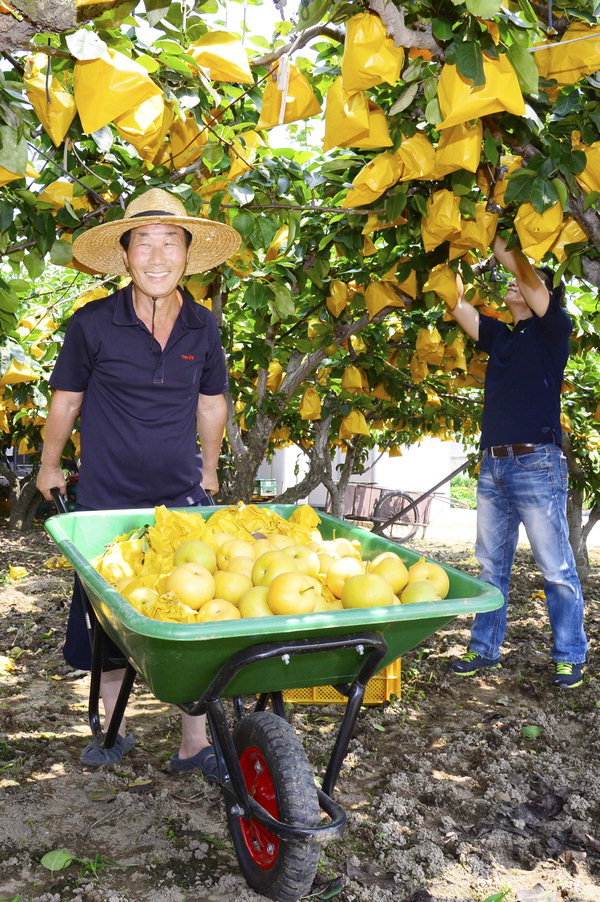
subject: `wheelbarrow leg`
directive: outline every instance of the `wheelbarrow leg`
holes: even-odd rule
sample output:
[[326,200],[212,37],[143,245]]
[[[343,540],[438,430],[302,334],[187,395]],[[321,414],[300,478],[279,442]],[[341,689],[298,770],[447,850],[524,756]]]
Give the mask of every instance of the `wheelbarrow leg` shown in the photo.
[[101,695],[101,681],[105,633],[96,619],[93,630],[92,664],[91,671],[88,712],[90,727],[94,738],[100,747],[109,749],[113,747],[116,739],[121,721],[124,715],[136,674],[135,669],[127,662],[124,677],[110,722],[105,733],[102,727],[99,709],[99,703]]

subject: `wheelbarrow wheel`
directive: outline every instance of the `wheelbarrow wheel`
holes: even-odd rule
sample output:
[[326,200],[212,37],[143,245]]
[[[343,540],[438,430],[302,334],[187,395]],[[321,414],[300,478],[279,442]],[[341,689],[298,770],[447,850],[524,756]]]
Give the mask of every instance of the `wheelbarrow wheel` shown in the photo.
[[[247,789],[250,795],[275,818],[289,826],[316,827],[320,822],[320,811],[314,777],[302,745],[288,722],[268,710],[247,715],[235,727],[233,737]],[[250,887],[259,893],[278,902],[295,902],[309,891],[315,878],[320,853],[319,842],[282,840],[253,818],[240,817],[228,804],[227,821],[241,870]]]
[[373,515],[376,519],[375,531],[393,540],[408,541],[416,536],[419,529],[417,508],[413,507],[399,518],[385,526],[386,521],[392,518],[404,508],[411,504],[414,499],[401,492],[390,492],[383,495],[375,507]]

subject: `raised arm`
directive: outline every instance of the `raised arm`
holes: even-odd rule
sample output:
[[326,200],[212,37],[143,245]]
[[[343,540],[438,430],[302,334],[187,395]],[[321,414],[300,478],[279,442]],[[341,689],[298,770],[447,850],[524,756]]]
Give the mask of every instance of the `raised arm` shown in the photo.
[[60,463],[65,445],[71,434],[77,416],[82,404],[84,393],[56,390],[53,395],[44,433],[44,441],[41,458],[41,464],[36,481],[37,488],[47,500],[51,500],[50,488],[59,487],[62,495],[66,493],[66,481]]
[[515,276],[519,290],[524,301],[534,314],[540,317],[544,315],[548,309],[550,298],[548,288],[520,249],[506,250],[507,241],[497,233],[492,244],[492,250],[496,259],[501,265]]
[[227,417],[227,407],[225,395],[204,395],[200,394],[197,409],[197,430],[202,449],[203,468],[202,487],[214,494],[219,490],[217,469]]
[[472,338],[477,341],[479,337],[479,312],[465,299],[464,285],[461,277],[457,274],[456,278],[458,294],[458,299],[455,305],[449,312],[465,332]]

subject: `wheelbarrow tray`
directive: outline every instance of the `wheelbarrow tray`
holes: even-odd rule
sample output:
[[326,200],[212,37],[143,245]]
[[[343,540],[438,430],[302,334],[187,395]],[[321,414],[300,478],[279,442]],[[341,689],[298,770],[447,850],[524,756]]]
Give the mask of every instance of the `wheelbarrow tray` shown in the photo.
[[[98,621],[161,702],[179,704],[197,701],[232,654],[259,643],[348,636],[370,632],[381,632],[389,648],[380,668],[384,668],[458,615],[494,610],[502,604],[501,592],[490,585],[439,562],[450,578],[449,596],[443,601],[340,610],[301,615],[265,617],[189,624],[159,621],[147,618],[132,607],[90,564],[116,536],[154,521],[154,508],[66,513],[46,520],[46,529],[81,578]],[[225,694],[235,696],[353,682],[362,662],[355,648],[343,648],[326,654],[297,654],[251,664],[233,678]],[[321,512],[320,532],[325,539],[343,537],[360,542],[363,559],[371,559],[386,550],[396,553],[408,567],[420,557],[416,552]],[[292,505],[260,505],[288,519],[296,508]],[[184,508],[208,519],[220,507]]]

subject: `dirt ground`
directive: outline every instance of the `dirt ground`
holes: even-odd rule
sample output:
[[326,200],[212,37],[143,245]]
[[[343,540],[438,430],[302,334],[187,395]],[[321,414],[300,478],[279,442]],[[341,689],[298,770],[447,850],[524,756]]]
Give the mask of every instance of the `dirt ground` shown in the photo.
[[[581,902],[597,902],[600,897],[600,732],[597,688],[600,584],[600,552],[595,551],[592,577],[585,588],[590,649],[588,678],[582,688],[568,692],[553,689],[548,651],[550,639],[539,576],[527,551],[519,551],[514,572],[511,613],[502,671],[482,678],[457,678],[447,674],[448,660],[465,649],[470,618],[458,618],[402,659],[403,697],[383,706],[363,708],[334,796],[349,815],[344,836],[324,846],[312,898],[338,898],[344,902]],[[70,572],[45,570],[44,561],[57,551],[41,527],[25,536],[0,529],[0,656],[0,902],[260,902],[241,877],[226,824],[220,792],[195,774],[170,775],[165,763],[178,745],[179,712],[157,701],[143,686],[136,688],[128,723],[138,743],[120,766],[95,771],[81,766],[78,756],[89,734],[86,718],[88,675],[68,670],[60,653],[72,578]],[[290,715],[317,775],[322,775],[340,719],[339,706],[291,706]],[[415,542],[410,547],[469,572],[477,572],[471,546]],[[49,870],[40,863],[48,851],[66,849],[74,858],[63,870]],[[7,577],[9,564],[26,567],[28,575],[16,581]]]

